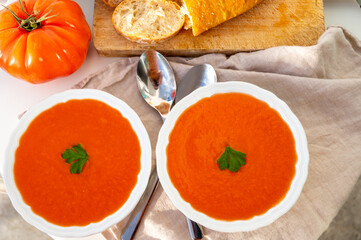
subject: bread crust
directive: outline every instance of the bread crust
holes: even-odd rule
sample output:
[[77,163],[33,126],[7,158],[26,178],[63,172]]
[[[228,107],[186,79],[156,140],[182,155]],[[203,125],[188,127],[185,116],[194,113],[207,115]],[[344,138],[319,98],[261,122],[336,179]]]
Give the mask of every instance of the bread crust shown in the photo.
[[137,36],[131,35],[127,35],[120,31],[116,28],[115,29],[117,32],[118,33],[128,40],[134,42],[144,44],[154,44],[162,42],[167,40],[173,37],[178,34],[178,33],[182,28],[184,26],[181,26],[177,31],[172,34],[162,38],[142,38]]
[[173,4],[179,11],[183,18],[180,25],[170,34],[159,37],[152,37],[148,38],[140,36],[128,34],[128,33],[122,31],[117,25],[115,20],[115,16],[118,14],[118,10],[120,10],[125,3],[126,5],[128,0],[124,0],[117,6],[113,13],[112,18],[112,23],[116,31],[121,35],[127,39],[134,42],[145,44],[152,44],[161,42],[169,39],[176,35],[182,29],[184,24],[185,18],[184,14],[181,13],[180,7],[177,3],[169,1],[166,1],[170,4]]
[[207,30],[220,24],[247,11],[264,0],[199,0],[183,0],[186,7],[188,11],[192,21],[192,27],[193,35],[196,36]]
[[118,6],[118,4],[115,4],[113,0],[103,0],[105,4],[111,7],[115,7],[114,8]]

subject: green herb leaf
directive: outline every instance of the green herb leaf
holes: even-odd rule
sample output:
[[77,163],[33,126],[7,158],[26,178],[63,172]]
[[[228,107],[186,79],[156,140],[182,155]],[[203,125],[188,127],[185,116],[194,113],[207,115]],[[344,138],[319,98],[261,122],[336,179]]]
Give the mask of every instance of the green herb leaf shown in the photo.
[[228,155],[227,157],[227,152],[225,151],[220,157],[217,161],[218,165],[219,163],[219,167],[222,171],[223,170],[226,168],[228,168],[229,164],[228,159],[227,161]]
[[232,172],[238,172],[241,166],[246,164],[246,154],[243,153],[235,150],[228,146],[227,146],[223,154],[218,158],[217,163],[218,164],[220,169],[223,170],[226,168],[227,168]]
[[65,161],[67,163],[71,164],[70,171],[72,174],[75,173],[79,174],[81,172],[84,165],[87,161],[89,157],[88,156],[87,152],[84,149],[80,144],[79,144],[72,146],[73,147],[67,149],[62,153],[62,157]]

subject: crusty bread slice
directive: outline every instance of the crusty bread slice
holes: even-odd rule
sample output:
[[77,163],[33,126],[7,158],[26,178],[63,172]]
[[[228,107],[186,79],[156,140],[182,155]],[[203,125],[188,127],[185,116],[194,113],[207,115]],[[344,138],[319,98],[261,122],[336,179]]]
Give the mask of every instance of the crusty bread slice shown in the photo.
[[184,0],[174,0],[172,1],[177,1],[179,5],[181,8],[182,13],[185,15],[185,21],[184,26],[183,28],[187,30],[192,28],[192,22],[191,17],[186,6],[184,2]]
[[170,38],[178,33],[184,25],[185,17],[180,9],[179,5],[174,2],[163,0],[125,0],[119,4],[114,11],[112,18],[113,25],[117,32],[121,34],[129,40],[141,43],[156,43]]
[[184,0],[168,0],[176,3],[180,6],[182,12],[185,16],[185,22],[183,28],[187,30],[191,28],[192,28],[192,24],[190,14],[189,16],[188,10],[185,5]]
[[116,7],[124,0],[103,0],[105,4],[106,4],[111,7]]

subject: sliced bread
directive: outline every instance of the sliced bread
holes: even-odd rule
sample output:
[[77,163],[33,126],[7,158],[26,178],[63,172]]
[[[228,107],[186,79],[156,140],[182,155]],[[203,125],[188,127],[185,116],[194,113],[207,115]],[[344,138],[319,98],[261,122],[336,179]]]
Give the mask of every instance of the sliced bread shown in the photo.
[[105,4],[106,4],[111,7],[116,7],[124,0],[103,0]]
[[178,33],[182,28],[185,21],[185,17],[177,3],[165,0],[124,0],[115,8],[112,18],[112,23],[117,32],[132,41],[143,43],[156,43],[170,38]]
[[184,0],[171,0],[173,1],[178,3],[178,4],[181,8],[182,13],[185,15],[185,22],[183,28],[187,30],[192,28],[192,22],[191,17],[186,6],[184,2]]

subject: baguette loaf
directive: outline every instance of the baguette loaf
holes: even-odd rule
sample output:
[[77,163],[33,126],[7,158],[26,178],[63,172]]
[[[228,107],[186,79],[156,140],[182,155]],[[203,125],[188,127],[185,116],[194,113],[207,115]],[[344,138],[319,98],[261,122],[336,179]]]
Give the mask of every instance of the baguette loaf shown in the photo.
[[196,36],[207,30],[220,24],[224,22],[245,12],[255,6],[263,0],[198,0],[183,0],[185,6],[188,12],[190,19],[192,27],[193,35]]
[[178,33],[184,25],[185,17],[177,3],[164,0],[123,0],[116,8],[112,16],[112,23],[117,32],[132,41],[143,43],[156,43],[170,38]]

